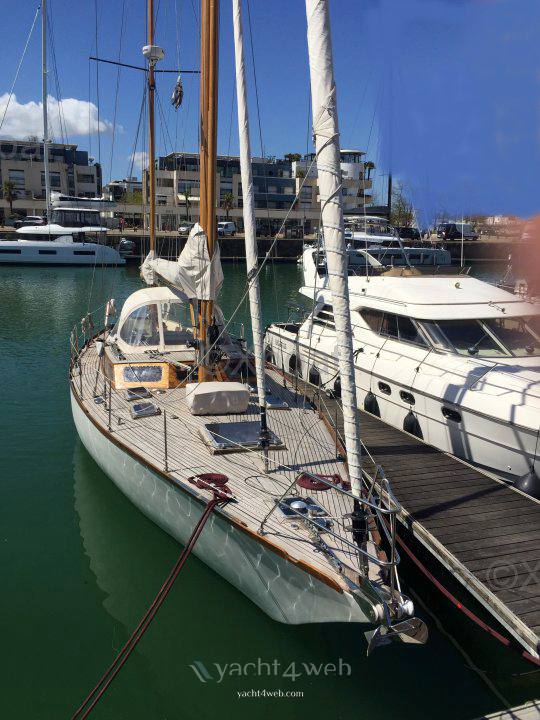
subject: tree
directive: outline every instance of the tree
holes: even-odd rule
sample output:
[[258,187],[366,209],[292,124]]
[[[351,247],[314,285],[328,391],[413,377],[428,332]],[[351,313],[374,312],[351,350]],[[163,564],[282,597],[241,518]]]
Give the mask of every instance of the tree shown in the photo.
[[126,191],[122,202],[126,204],[131,204],[142,205],[143,198],[142,197],[142,190],[134,190],[132,191]]
[[14,190],[15,192],[15,186],[14,182],[8,180],[3,183],[3,193],[5,200],[9,203],[10,209],[10,215],[14,214],[13,213],[13,202],[16,196]]
[[370,179],[371,171],[375,168],[375,164],[371,161],[366,161],[364,164],[365,179],[368,180]]
[[284,159],[292,163],[293,162],[299,161],[301,159],[301,155],[298,153],[289,153],[284,155]]
[[230,211],[234,208],[234,197],[232,192],[227,192],[223,198],[221,203],[221,207],[225,210],[227,220],[229,220],[229,215]]
[[395,226],[400,227],[412,227],[414,220],[414,209],[412,204],[405,196],[402,185],[396,185],[393,190],[392,195],[392,206],[390,216],[390,223]]

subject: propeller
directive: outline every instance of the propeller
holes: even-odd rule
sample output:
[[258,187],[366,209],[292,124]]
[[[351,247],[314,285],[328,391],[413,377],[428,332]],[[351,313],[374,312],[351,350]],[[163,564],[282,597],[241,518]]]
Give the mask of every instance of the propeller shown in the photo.
[[382,646],[387,645],[395,641],[411,644],[426,644],[428,637],[428,629],[426,624],[418,618],[414,617],[402,621],[390,626],[379,626],[373,631],[369,631],[365,633],[366,639],[368,640],[367,657],[376,648]]

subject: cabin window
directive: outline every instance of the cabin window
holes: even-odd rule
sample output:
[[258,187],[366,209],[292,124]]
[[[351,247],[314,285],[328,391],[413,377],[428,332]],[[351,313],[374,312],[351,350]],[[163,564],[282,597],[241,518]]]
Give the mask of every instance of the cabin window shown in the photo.
[[540,315],[532,316],[523,318],[527,324],[529,328],[536,335],[534,336],[540,337]]
[[151,304],[135,309],[124,322],[120,331],[120,337],[123,341],[132,346],[139,346],[143,345],[152,346],[156,346],[160,344],[159,322],[158,309],[156,304]]
[[378,334],[380,331],[383,313],[379,311],[367,308],[361,310],[360,314],[363,319],[372,331]]
[[527,325],[524,318],[502,318],[487,319],[482,321],[504,346],[515,356],[523,356],[536,355],[540,353],[540,337],[533,332]]
[[333,310],[330,305],[323,305],[323,306],[314,318],[313,323],[316,324],[333,328],[335,328],[335,323],[334,319]]
[[409,318],[388,313],[385,313],[383,317],[380,334],[389,337],[413,344],[426,346],[426,344],[423,338],[414,324]]
[[416,326],[409,318],[366,308],[361,311],[361,316],[373,332],[380,334],[381,336],[393,338],[401,341],[419,345],[426,346],[426,342],[418,330]]
[[37,252],[41,255],[55,255],[57,254],[57,250],[50,250],[48,249],[42,250],[41,249]]
[[427,345],[419,332],[416,326],[409,318],[402,316],[398,316],[398,322],[399,340],[419,345]]
[[398,339],[398,323],[397,316],[393,314],[388,313],[384,313],[380,330],[380,335],[388,337]]
[[422,321],[421,325],[426,331],[438,349],[452,350],[463,355],[494,357],[499,357],[508,355],[504,349],[481,324],[477,319],[460,319],[458,320],[440,320],[436,322],[430,322]]
[[75,255],[82,256],[95,256],[95,251],[83,250],[74,250],[73,254]]

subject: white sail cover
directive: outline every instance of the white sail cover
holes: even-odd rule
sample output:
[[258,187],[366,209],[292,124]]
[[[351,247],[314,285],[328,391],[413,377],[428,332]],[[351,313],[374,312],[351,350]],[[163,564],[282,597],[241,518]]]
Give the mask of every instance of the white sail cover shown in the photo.
[[220,259],[219,245],[216,244],[212,260],[209,256],[207,238],[201,226],[197,222],[190,231],[186,244],[177,261],[173,261],[157,258],[152,252],[148,254],[141,268],[141,275],[147,284],[153,285],[156,274],[173,286],[183,291],[189,299],[208,300],[215,300],[223,282],[223,274]]
[[328,275],[328,287],[331,292],[335,322],[344,420],[344,431],[350,480],[353,492],[359,495],[361,490],[361,451],[359,418],[357,406],[347,272],[347,254],[344,233],[339,138],[335,84],[334,79],[328,0],[306,0],[307,30],[313,114],[313,128],[317,157],[318,182],[321,201],[321,214]]
[[233,0],[233,14],[236,72],[237,99],[241,177],[243,192],[243,213],[247,272],[249,287],[249,297],[253,336],[255,362],[259,405],[264,408],[266,402],[264,372],[263,337],[263,325],[261,311],[259,281],[257,263],[258,258],[257,247],[253,181],[251,163],[251,155],[249,129],[249,119],[247,102],[246,71],[244,53],[241,0]]

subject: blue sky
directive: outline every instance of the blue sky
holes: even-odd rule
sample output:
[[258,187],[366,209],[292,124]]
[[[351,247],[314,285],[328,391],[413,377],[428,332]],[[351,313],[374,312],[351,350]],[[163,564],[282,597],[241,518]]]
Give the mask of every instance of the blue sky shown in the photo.
[[[363,149],[377,165],[377,189],[381,189],[390,168],[416,204],[422,223],[431,220],[437,213],[504,212],[528,216],[540,210],[540,2],[536,0],[332,0],[331,9],[342,146]],[[63,110],[69,125],[69,141],[88,149],[103,165],[105,179],[123,177],[129,172],[131,152],[145,152],[146,141],[141,133],[136,144],[143,75],[127,69],[121,71],[116,112],[116,129],[111,163],[117,69],[101,65],[99,71],[99,113],[103,131],[97,134],[97,111],[85,103],[97,103],[95,63],[89,63],[87,55],[95,53],[95,15],[92,1],[49,0],[55,40],[54,46],[62,97],[77,100]],[[312,149],[308,130],[308,73],[303,0],[251,0],[251,14],[264,150],[269,156]],[[120,56],[124,62],[141,64],[140,49],[145,40],[145,0],[97,0],[99,55],[108,58],[118,58],[123,6],[126,15]],[[161,67],[174,67],[178,56],[182,68],[198,67],[197,0],[156,0],[157,14],[156,40],[167,52]],[[175,76],[164,75],[159,78],[158,151],[193,150],[197,145],[198,80],[184,75],[185,100],[178,113],[168,103]],[[37,25],[15,89],[16,100],[7,112],[5,127],[15,134],[29,134],[39,120],[39,108],[27,104],[40,101],[40,37]],[[238,145],[235,121],[232,33],[230,1],[222,0],[221,32],[219,152],[236,154]],[[3,55],[0,97],[8,92],[38,3],[27,0],[10,4],[10,33],[3,33]],[[253,82],[251,88],[252,148],[259,154],[260,145]],[[54,73],[50,72],[50,94],[57,96]],[[53,103],[53,128],[59,114]],[[56,139],[62,139],[56,122]]]

